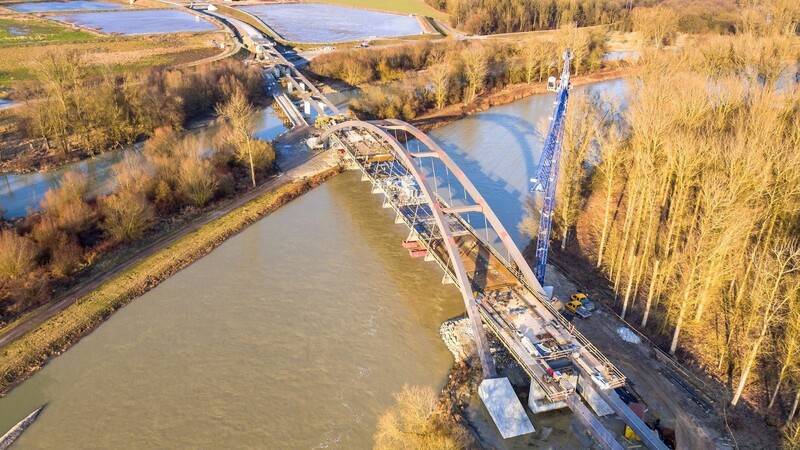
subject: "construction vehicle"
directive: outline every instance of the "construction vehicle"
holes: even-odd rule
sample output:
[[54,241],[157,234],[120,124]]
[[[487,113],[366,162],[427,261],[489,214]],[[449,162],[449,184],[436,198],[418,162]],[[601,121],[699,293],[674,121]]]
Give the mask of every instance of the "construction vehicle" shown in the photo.
[[315,120],[314,126],[318,129],[323,129],[327,127],[344,121],[346,119],[342,114],[337,116],[318,116]]
[[577,315],[583,319],[589,318],[592,314],[589,310],[584,307],[580,301],[576,300],[572,300],[566,304],[565,307],[568,311]]
[[668,448],[673,449],[677,449],[675,430],[671,428],[662,427],[660,419],[656,419],[654,423],[652,428],[657,432],[660,439]]
[[580,291],[579,291],[571,296],[571,301],[579,301],[589,312],[594,311],[597,307],[587,296],[587,295]]
[[[656,418],[652,425],[647,423],[648,427],[656,432],[659,438],[668,449],[676,449],[677,447],[675,430],[667,427],[662,427],[660,418]],[[628,406],[638,417],[644,421],[645,417],[645,408],[636,401],[631,401]],[[642,442],[638,435],[626,424],[624,432],[624,437],[629,443]],[[632,400],[636,400],[636,398],[632,396]]]

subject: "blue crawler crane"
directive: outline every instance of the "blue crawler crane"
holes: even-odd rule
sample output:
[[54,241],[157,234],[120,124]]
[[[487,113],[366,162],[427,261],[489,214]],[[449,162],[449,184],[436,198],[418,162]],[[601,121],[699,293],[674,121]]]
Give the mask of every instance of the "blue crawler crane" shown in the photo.
[[568,48],[563,55],[564,65],[560,79],[549,77],[547,89],[556,92],[557,98],[555,104],[554,112],[544,144],[536,177],[531,180],[534,184],[533,191],[543,194],[538,233],[534,269],[534,275],[543,286],[546,268],[555,202],[556,189],[560,158],[569,93],[571,89],[570,80],[570,63],[573,56]]

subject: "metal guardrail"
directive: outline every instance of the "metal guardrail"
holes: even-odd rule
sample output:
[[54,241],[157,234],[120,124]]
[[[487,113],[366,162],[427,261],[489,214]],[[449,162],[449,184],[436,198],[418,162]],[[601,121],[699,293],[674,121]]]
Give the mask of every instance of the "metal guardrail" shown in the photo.
[[507,341],[503,334],[494,321],[483,308],[479,308],[483,321],[492,331],[495,336],[502,342],[509,353],[519,365],[528,375],[531,379],[537,383],[542,389],[549,401],[555,403],[563,400],[575,390],[566,390],[556,393],[552,393],[550,387],[544,384],[539,378],[517,353],[511,343]]
[[609,368],[612,373],[617,379],[608,384],[612,388],[624,386],[626,382],[626,376],[612,363],[581,333],[571,325],[563,315],[551,305],[549,301],[540,293],[529,285],[525,279],[521,271],[515,267],[491,245],[485,242],[475,230],[459,215],[457,215],[462,224],[473,232],[477,239],[483,242],[490,251],[520,282],[550,313],[554,315],[561,325],[567,329],[571,328],[571,332],[586,350],[588,351],[607,368]]

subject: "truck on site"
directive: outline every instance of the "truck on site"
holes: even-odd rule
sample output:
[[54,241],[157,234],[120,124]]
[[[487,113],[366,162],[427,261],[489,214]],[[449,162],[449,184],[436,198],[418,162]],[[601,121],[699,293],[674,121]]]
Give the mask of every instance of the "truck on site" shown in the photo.
[[586,294],[581,291],[577,291],[576,293],[571,295],[571,301],[579,301],[589,312],[596,310],[597,306],[588,298]]
[[565,305],[566,310],[578,316],[583,319],[589,318],[592,314],[589,310],[585,308],[581,302],[577,300],[572,300]]

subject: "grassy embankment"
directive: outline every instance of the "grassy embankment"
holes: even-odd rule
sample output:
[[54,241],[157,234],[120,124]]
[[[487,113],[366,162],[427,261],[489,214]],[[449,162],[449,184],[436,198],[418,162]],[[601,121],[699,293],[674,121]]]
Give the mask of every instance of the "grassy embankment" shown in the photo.
[[23,44],[53,42],[67,42],[77,40],[83,40],[95,37],[95,35],[90,32],[58,24],[56,22],[48,21],[32,17],[0,17],[0,45],[4,45],[24,43]]
[[0,395],[5,395],[9,389],[35,372],[49,358],[62,352],[101,323],[115,311],[202,256],[206,255],[225,240],[289,201],[339,173],[340,168],[334,167],[312,176],[286,183],[246,204],[186,235],[142,260],[134,266],[109,280],[100,287],[23,336],[4,347],[0,356]]
[[[91,54],[90,63],[99,71],[109,67],[114,73],[127,73],[154,66],[169,66],[180,65],[216,55],[221,51],[209,45],[210,39],[223,40],[224,36],[220,33],[211,35],[174,35],[140,36],[135,39],[114,38],[96,39],[78,43],[59,43],[58,47],[64,49],[73,49]],[[34,79],[34,69],[38,57],[49,50],[50,45],[27,45],[23,46],[0,47],[0,88],[8,87],[16,82]]]

